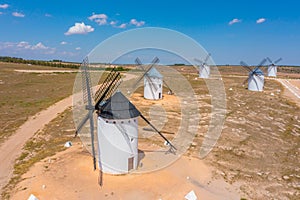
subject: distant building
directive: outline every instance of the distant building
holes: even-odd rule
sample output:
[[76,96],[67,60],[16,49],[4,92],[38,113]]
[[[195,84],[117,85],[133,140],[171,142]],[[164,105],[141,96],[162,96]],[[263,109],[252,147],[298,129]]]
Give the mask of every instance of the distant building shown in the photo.
[[210,66],[205,63],[204,63],[200,65],[199,68],[199,77],[202,78],[209,78],[210,74]]
[[146,74],[144,77],[144,98],[152,100],[157,100],[162,99],[163,85],[163,77],[156,68],[152,67]]
[[255,91],[263,91],[264,83],[264,76],[263,72],[259,69],[256,69],[255,72],[251,72],[249,73],[248,86],[248,90]]
[[267,70],[268,72],[268,76],[271,77],[276,77],[277,73],[277,66],[275,65],[269,65]]

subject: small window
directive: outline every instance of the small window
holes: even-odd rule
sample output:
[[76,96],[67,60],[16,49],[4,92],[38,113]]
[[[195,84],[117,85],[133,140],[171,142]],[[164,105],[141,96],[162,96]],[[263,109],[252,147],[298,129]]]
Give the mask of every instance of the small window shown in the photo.
[[105,122],[108,123],[108,121]]
[[125,123],[123,122],[125,121],[121,121],[121,124]]
[[131,138],[130,141],[133,142],[134,140],[134,138]]
[[128,120],[128,123],[130,123],[130,120]]
[[116,121],[113,121],[113,124],[116,124]]

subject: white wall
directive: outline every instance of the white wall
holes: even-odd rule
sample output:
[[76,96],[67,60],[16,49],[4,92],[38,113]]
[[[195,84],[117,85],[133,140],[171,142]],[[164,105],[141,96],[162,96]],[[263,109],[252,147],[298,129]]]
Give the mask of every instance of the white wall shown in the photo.
[[210,67],[207,65],[200,65],[199,68],[199,77],[202,78],[209,78],[210,74]]
[[277,66],[269,66],[268,69],[268,76],[275,77],[276,77],[277,71]]
[[144,77],[144,98],[154,100],[162,99],[163,85],[163,80],[162,78],[152,77]]
[[116,174],[121,174],[128,173],[128,158],[134,157],[134,169],[136,169],[138,164],[138,118],[129,119],[121,120],[108,120],[98,117],[98,129],[97,133],[98,138],[99,162],[99,168],[102,168],[103,173]]
[[248,90],[255,91],[263,91],[264,83],[264,76],[262,75],[257,75],[259,76],[254,75],[252,77],[251,75],[249,79],[248,80]]

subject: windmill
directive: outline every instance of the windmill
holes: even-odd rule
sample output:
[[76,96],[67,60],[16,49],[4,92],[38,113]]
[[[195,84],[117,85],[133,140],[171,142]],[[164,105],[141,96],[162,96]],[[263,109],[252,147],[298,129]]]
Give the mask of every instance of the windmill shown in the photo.
[[249,73],[248,72],[248,77],[243,83],[244,86],[247,81],[248,83],[248,90],[255,91],[263,91],[264,83],[264,76],[263,72],[260,68],[266,61],[266,59],[263,59],[262,62],[253,69],[250,68],[245,62],[241,61],[240,63]]
[[115,92],[115,91],[122,81],[120,73],[119,74],[114,67],[102,83],[98,83],[99,87],[93,96],[89,67],[88,58],[85,58],[82,64],[82,82],[83,98],[85,105],[85,109],[88,110],[88,114],[83,118],[77,127],[75,136],[80,133],[81,130],[88,120],[90,123],[90,132],[94,170],[96,170],[96,152],[94,142],[94,121],[93,117],[95,110],[97,115],[97,128],[98,150],[98,160],[100,171],[105,173],[118,174],[128,173],[129,171],[137,168],[138,158],[137,154],[138,122],[137,118],[140,117],[148,123],[166,142],[170,148],[169,151],[174,152],[176,149],[166,137],[152,125],[132,103],[120,92]]
[[157,100],[158,99],[162,99],[162,95],[163,85],[164,85],[169,89],[168,94],[173,94],[172,90],[170,88],[166,82],[164,81],[163,77],[159,72],[159,71],[153,66],[159,62],[159,58],[155,57],[152,62],[149,68],[146,70],[143,65],[139,58],[136,58],[135,63],[136,61],[137,66],[139,67],[145,72],[143,78],[144,76],[144,98],[149,99]]
[[278,63],[283,59],[281,58],[277,59],[274,63],[270,58],[267,57],[267,59],[270,63],[268,66],[267,70],[268,72],[268,76],[272,77],[276,77],[277,73],[277,63]]
[[207,62],[208,62],[209,58],[210,58],[211,54],[208,54],[204,60],[203,61],[201,60],[195,59],[195,62],[196,60],[199,64],[200,62],[199,69],[199,77],[202,78],[209,78],[210,74],[210,67]]

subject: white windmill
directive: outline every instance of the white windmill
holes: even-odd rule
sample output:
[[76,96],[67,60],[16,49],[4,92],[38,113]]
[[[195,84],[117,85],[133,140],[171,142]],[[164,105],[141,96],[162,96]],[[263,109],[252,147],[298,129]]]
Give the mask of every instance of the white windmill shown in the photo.
[[248,78],[244,81],[243,86],[247,81],[248,83],[248,90],[255,91],[263,91],[264,85],[264,74],[262,70],[260,68],[266,61],[266,59],[264,59],[260,64],[253,69],[250,68],[246,63],[242,61],[241,64],[243,67],[249,71],[248,76]]
[[201,60],[196,59],[194,60],[200,63],[199,68],[199,77],[202,78],[209,78],[210,74],[210,67],[207,62],[208,62],[209,58],[210,58],[211,54],[210,55],[209,53],[203,61]]
[[277,59],[274,63],[270,58],[267,57],[267,59],[270,63],[268,66],[267,70],[268,72],[268,76],[271,77],[276,77],[277,75],[277,63],[278,63],[283,59],[281,58]]
[[138,67],[139,67],[145,72],[143,78],[144,76],[144,98],[152,100],[157,100],[162,99],[163,89],[164,84],[169,90],[168,94],[173,94],[172,90],[170,88],[166,83],[163,78],[163,77],[160,73],[160,72],[153,66],[159,62],[159,60],[156,56],[147,70],[144,67],[142,63],[138,57],[135,61]]
[[127,173],[132,170],[136,169],[138,165],[138,117],[140,116],[140,112],[136,108],[121,92],[117,92],[109,98],[101,107],[101,111],[98,116],[98,133],[99,155],[99,161],[101,161],[102,169],[103,173],[116,174],[122,174]]
[[[88,59],[86,58],[83,63],[81,68],[82,79],[83,97],[85,105],[85,109],[89,111],[87,115],[80,122],[77,127],[75,136],[80,133],[81,130],[87,121],[90,121],[90,126],[91,143],[94,167],[94,171],[96,168],[96,151],[94,145],[94,125],[93,114],[95,110],[97,114],[97,129],[98,151],[98,162],[101,173],[118,174],[123,174],[128,173],[132,170],[136,169],[138,165],[138,117],[140,117],[154,129],[166,142],[170,146],[170,151],[177,150],[164,135],[153,126],[131,102],[120,92],[114,92],[121,82],[121,74],[113,68],[106,78],[103,83],[99,83],[99,88],[93,96],[91,84]],[[102,184],[102,175],[99,183]]]

